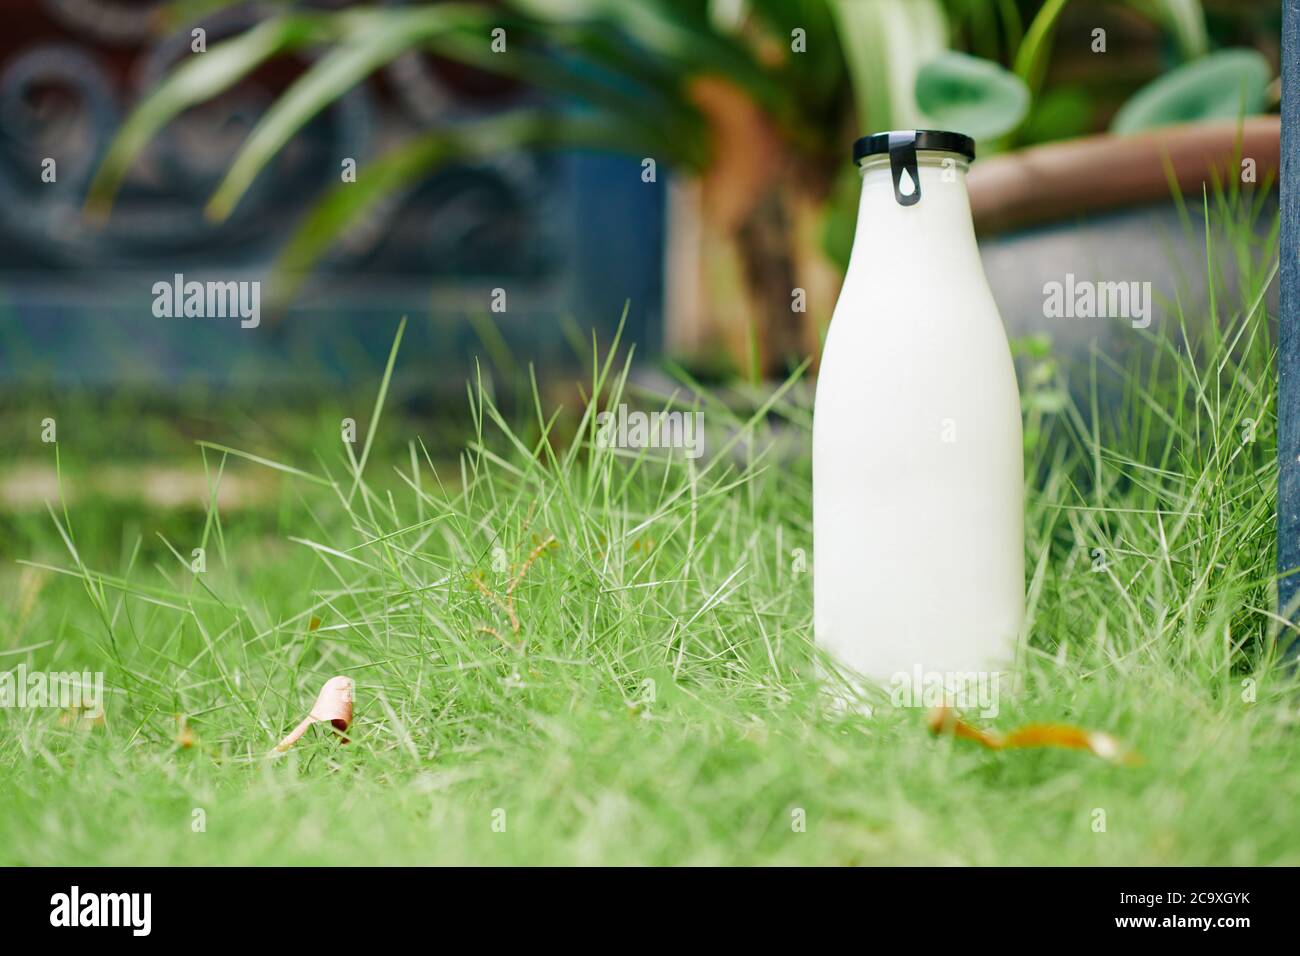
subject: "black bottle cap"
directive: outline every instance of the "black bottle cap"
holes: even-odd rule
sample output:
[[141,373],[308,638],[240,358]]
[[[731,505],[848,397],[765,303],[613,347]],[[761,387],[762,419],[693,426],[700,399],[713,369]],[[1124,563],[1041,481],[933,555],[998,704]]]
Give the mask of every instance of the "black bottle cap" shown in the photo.
[[874,154],[889,154],[896,201],[903,206],[915,205],[922,198],[917,159],[917,150],[947,151],[960,154],[972,162],[975,155],[974,141],[968,136],[954,132],[924,130],[887,131],[863,137],[855,142],[853,152],[855,162]]
[[926,130],[904,130],[899,131],[875,133],[858,139],[853,145],[853,158],[855,163],[869,155],[890,153],[891,137],[912,136],[916,150],[948,151],[962,155],[969,161],[975,160],[975,141],[967,135],[948,131]]

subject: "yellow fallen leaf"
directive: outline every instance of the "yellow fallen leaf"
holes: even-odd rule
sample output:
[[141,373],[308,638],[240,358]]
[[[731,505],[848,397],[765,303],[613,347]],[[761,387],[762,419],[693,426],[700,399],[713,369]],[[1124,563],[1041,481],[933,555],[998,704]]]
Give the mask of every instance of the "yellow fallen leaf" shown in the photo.
[[950,707],[935,707],[928,713],[927,722],[932,734],[948,734],[959,738],[973,740],[985,747],[994,750],[1047,747],[1086,750],[1107,761],[1131,766],[1142,763],[1140,755],[1129,750],[1108,734],[1064,724],[1042,723],[1030,724],[1005,734],[978,728],[962,720]]
[[73,706],[61,712],[57,721],[59,726],[72,728],[80,730],[88,730],[98,727],[105,727],[105,722],[102,710],[97,713],[86,710],[78,706]]
[[197,740],[184,715],[178,714],[177,719],[178,730],[175,739],[176,745],[182,749],[189,749],[193,747]]

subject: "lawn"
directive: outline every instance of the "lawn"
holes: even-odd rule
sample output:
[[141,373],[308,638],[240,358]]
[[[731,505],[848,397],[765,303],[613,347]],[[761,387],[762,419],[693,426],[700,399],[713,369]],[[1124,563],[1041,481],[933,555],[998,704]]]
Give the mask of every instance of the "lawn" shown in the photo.
[[[474,375],[458,435],[408,402],[402,355],[362,405],[337,397],[302,414],[265,417],[252,401],[201,414],[68,397],[13,400],[3,414],[11,453],[1,472],[0,666],[104,672],[109,702],[102,722],[55,708],[0,709],[0,864],[1300,864],[1300,770],[1295,761],[1300,706],[1275,603],[1275,370],[1264,291],[1276,269],[1275,234],[1259,242],[1239,204],[1220,196],[1210,205],[1223,234],[1206,255],[1216,293],[1207,315],[1184,315],[1175,302],[1124,361],[1100,353],[1073,363],[1042,341],[1017,342],[1026,425],[1028,626],[1019,688],[977,725],[1003,731],[1034,721],[1064,722],[1111,734],[1143,757],[1132,767],[1059,748],[993,751],[928,732],[924,708],[894,707],[886,693],[846,708],[821,689],[811,636],[810,389],[798,376],[778,389],[700,390],[709,435],[703,458],[598,447],[588,394],[610,406],[629,397],[626,351],[606,342],[587,356],[586,382],[564,402]],[[355,718],[346,743],[319,725],[282,756],[268,756],[335,674],[356,680]],[[44,416],[57,418],[58,443],[39,442]],[[342,418],[357,419],[357,443],[340,441]],[[1241,282],[1219,281],[1225,259],[1236,262]]]

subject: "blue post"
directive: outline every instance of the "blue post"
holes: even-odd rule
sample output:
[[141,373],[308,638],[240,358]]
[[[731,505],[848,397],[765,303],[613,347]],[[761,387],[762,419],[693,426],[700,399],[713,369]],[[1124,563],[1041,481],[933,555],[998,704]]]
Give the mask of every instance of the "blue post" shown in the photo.
[[[1292,605],[1300,585],[1300,518],[1300,331],[1297,327],[1297,311],[1300,307],[1300,195],[1296,187],[1296,176],[1300,174],[1300,142],[1297,138],[1297,110],[1300,106],[1300,79],[1297,75],[1300,53],[1300,0],[1284,0],[1282,44],[1281,158],[1280,183],[1281,206],[1280,297],[1279,309],[1278,486],[1278,568],[1280,573],[1294,572],[1280,580],[1278,589],[1279,611],[1295,621],[1299,615]],[[1282,635],[1285,644],[1294,635]]]

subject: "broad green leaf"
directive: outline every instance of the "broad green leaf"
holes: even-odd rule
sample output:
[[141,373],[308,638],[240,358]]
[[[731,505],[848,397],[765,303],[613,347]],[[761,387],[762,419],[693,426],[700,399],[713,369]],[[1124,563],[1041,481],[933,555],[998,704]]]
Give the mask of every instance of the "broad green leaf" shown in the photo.
[[862,132],[925,126],[929,125],[915,100],[916,78],[921,66],[946,48],[948,27],[945,12],[937,0],[831,0],[843,54],[849,70]]
[[1127,0],[1130,6],[1152,19],[1160,23],[1173,33],[1182,56],[1189,59],[1205,55],[1208,50],[1208,41],[1204,11],[1200,0]]
[[1129,133],[1161,126],[1206,120],[1235,118],[1260,112],[1266,102],[1266,91],[1272,72],[1267,60],[1259,52],[1249,49],[1232,49],[1218,52],[1190,62],[1160,77],[1138,91],[1117,113],[1111,125],[1112,132]]
[[940,128],[965,133],[980,142],[995,139],[1009,132],[1022,122],[1027,112],[1030,98],[1028,89],[1022,80],[992,61],[950,51],[931,60],[922,67],[916,80],[916,101],[923,113]]

